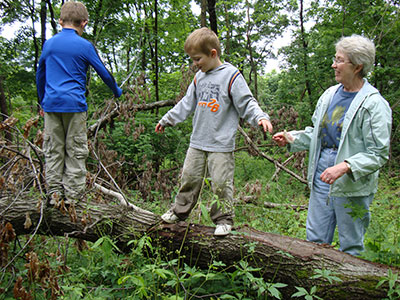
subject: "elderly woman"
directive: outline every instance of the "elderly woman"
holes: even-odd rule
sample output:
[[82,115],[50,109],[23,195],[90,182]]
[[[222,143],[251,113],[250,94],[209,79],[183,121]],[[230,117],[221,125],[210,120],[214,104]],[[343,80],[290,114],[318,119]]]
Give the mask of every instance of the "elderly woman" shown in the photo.
[[336,52],[332,66],[335,71],[335,78],[338,84],[325,91],[318,102],[312,118],[313,127],[308,127],[301,131],[279,132],[272,137],[279,146],[289,145],[290,152],[309,150],[308,181],[311,190],[306,228],[308,241],[331,244],[336,226],[338,227],[340,250],[353,255],[359,255],[364,249],[364,235],[370,220],[369,207],[377,190],[379,170],[388,160],[391,128],[391,109],[387,102],[380,94],[364,77],[373,67],[375,56],[375,46],[370,40],[358,35],[340,38],[336,45]]

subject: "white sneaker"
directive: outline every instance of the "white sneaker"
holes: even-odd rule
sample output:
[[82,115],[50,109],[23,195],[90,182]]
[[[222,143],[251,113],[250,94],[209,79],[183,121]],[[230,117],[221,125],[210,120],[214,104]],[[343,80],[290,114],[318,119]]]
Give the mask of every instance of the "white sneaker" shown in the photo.
[[161,216],[161,219],[165,222],[170,224],[175,223],[179,220],[178,216],[176,216],[172,210],[169,210]]
[[214,235],[219,236],[223,236],[227,235],[231,232],[232,226],[227,224],[217,224],[214,234]]

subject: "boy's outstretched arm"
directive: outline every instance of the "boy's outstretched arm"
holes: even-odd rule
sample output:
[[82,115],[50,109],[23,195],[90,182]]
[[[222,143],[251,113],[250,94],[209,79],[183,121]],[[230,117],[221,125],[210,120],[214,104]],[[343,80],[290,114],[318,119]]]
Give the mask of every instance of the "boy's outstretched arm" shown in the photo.
[[266,119],[261,119],[258,121],[258,125],[263,127],[264,132],[267,132],[268,129],[268,132],[272,134],[273,128],[273,127],[270,121]]
[[165,129],[164,125],[163,127],[160,123],[158,123],[155,128],[155,132],[160,133],[164,133]]

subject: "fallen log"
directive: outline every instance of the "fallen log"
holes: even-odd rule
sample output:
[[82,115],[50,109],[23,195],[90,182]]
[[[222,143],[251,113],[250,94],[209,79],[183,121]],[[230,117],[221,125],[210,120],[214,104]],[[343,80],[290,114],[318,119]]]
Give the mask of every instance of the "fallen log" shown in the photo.
[[[168,224],[162,223],[159,216],[146,210],[114,204],[80,202],[69,211],[52,207],[46,207],[44,203],[39,203],[39,210],[37,200],[24,197],[3,197],[0,201],[0,221],[11,223],[17,235],[30,234],[35,230],[38,234],[65,236],[94,241],[104,235],[114,238],[121,249],[129,250],[126,246],[129,241],[147,234],[168,252],[180,256],[188,264],[206,268],[214,261],[220,261],[230,267],[245,258],[252,266],[261,268],[263,277],[267,281],[285,283],[289,286],[281,291],[287,300],[296,291],[295,286],[309,290],[314,286],[318,286],[318,295],[324,299],[381,299],[387,296],[388,286],[375,288],[378,282],[388,275],[389,267],[384,265],[372,263],[341,252],[332,248],[285,236],[262,232],[246,226],[234,227],[233,233],[223,238],[213,236],[214,228],[206,226],[181,222],[177,224]],[[317,269],[329,270],[342,281],[332,283],[323,278],[311,278]]]

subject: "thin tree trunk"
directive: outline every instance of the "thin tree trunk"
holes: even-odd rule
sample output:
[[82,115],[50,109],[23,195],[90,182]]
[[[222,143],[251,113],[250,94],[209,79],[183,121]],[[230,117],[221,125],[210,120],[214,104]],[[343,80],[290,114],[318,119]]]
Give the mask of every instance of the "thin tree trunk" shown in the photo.
[[[32,31],[31,29],[32,34],[34,51],[34,65],[33,63],[34,69],[34,73],[38,72],[37,71],[38,64],[39,58],[39,48],[38,41],[36,36],[35,25],[35,13],[36,15],[35,8],[35,1],[33,0],[32,2],[32,6],[29,5],[30,16],[32,24]],[[33,104],[33,99],[34,98],[30,97],[30,106],[33,110],[34,105]],[[36,106],[36,110],[39,111],[39,105],[37,104]]]
[[[0,76],[0,110],[2,117],[2,119],[3,121],[7,119],[9,115],[6,98],[3,85],[3,78],[4,77]],[[5,140],[9,142],[12,142],[12,135],[7,129],[5,132]]]
[[48,6],[50,14],[50,18],[51,20],[50,22],[52,27],[53,33],[54,34],[58,33],[57,32],[57,22],[55,21],[55,17],[53,8],[51,2],[51,0],[46,0],[46,2]]
[[103,6],[103,0],[99,0],[97,6],[96,10],[96,14],[94,18],[93,27],[93,32],[94,44],[96,44],[96,42],[97,38],[96,38],[99,33],[98,31],[102,30],[98,28],[100,28],[100,24],[101,14]]
[[309,80],[308,67],[308,45],[305,34],[304,21],[304,15],[303,17],[304,9],[304,0],[300,0],[300,24],[301,36],[303,51],[303,63],[305,79],[305,83],[306,89],[310,99],[310,107],[313,111],[314,105],[311,101],[311,85]]
[[159,101],[159,75],[158,56],[158,1],[154,0],[154,10],[155,14],[154,27],[154,35],[155,39],[154,46],[154,67],[155,77],[154,81],[155,91],[155,97],[156,101]]
[[252,77],[251,76],[253,73],[254,77],[254,96],[257,100],[258,96],[258,83],[257,72],[257,68],[254,62],[252,47],[251,35],[251,31],[252,23],[250,17],[250,4],[247,0],[246,2],[247,6],[247,31],[246,35],[247,39],[247,45],[249,53],[250,65],[251,70],[249,76],[249,85],[250,85],[252,81]]
[[201,25],[201,27],[206,27],[207,25],[206,17],[207,7],[207,0],[201,0],[201,16],[200,14],[201,20],[200,19]]
[[46,19],[47,13],[46,0],[42,0],[41,3],[40,15],[41,29],[41,48],[43,48],[44,44],[46,41]]
[[32,31],[33,45],[35,50],[34,53],[35,53],[34,60],[34,71],[36,74],[37,68],[37,66],[39,58],[39,48],[37,39],[35,31],[35,17],[36,13],[34,8],[35,2],[34,0],[32,2],[32,6],[29,7],[30,11],[30,16],[32,24],[32,28],[31,33]]
[[207,0],[208,2],[208,8],[209,18],[211,30],[212,30],[218,35],[217,23],[216,8],[216,0]]
[[225,49],[226,61],[229,62],[230,51],[231,41],[231,33],[232,31],[229,16],[229,12],[226,4],[224,2],[223,6],[225,15],[225,25],[227,29],[226,34],[225,45]]

